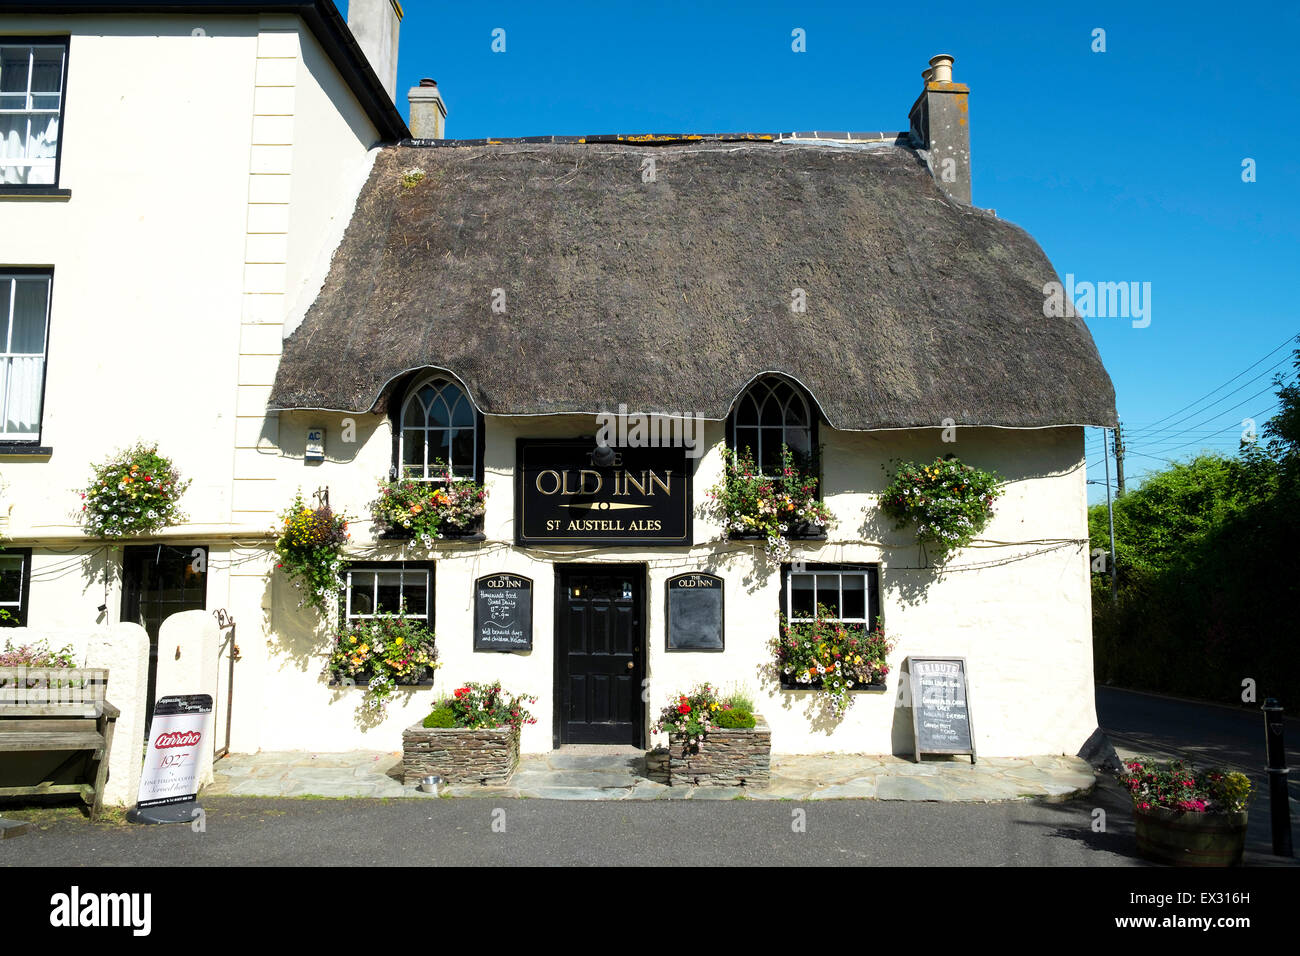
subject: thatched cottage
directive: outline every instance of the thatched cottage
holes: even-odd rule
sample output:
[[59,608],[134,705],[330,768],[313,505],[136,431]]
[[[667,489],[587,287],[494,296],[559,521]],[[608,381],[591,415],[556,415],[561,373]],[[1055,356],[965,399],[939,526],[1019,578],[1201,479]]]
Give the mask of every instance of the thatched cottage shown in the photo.
[[[1082,427],[1114,423],[1114,392],[1084,323],[1043,317],[1043,289],[1057,274],[1026,232],[970,204],[963,86],[928,80],[906,133],[547,138],[477,142],[418,140],[380,150],[318,294],[288,331],[271,398],[284,454],[300,455],[308,429],[323,428],[330,444],[313,481],[329,485],[333,502],[358,509],[378,477],[426,474],[431,457],[450,457],[455,474],[483,482],[489,495],[480,540],[366,541],[365,567],[413,570],[439,640],[442,685],[492,677],[538,696],[539,725],[525,729],[526,751],[578,741],[646,745],[659,708],[696,681],[748,685],[772,728],[774,751],[909,752],[913,729],[896,691],[909,655],[965,657],[979,751],[1002,755],[1076,751],[1094,728]],[[796,539],[775,559],[756,540],[730,535],[706,495],[723,474],[723,447],[749,447],[768,468],[782,442],[801,453],[816,449],[820,495],[838,520],[833,530]],[[972,545],[936,564],[910,533],[882,518],[879,499],[895,459],[929,460],[953,453],[1006,479],[992,522]],[[855,691],[854,706],[835,720],[812,694],[772,672],[771,638],[814,599],[856,624],[881,619],[893,645],[883,686]],[[503,573],[524,580],[531,605],[530,640],[511,652],[481,646],[477,581]],[[639,447],[601,468],[602,424],[649,416],[696,449]],[[672,589],[701,573],[723,593],[699,641],[673,622]],[[312,670],[280,674],[285,693],[277,724],[325,697]],[[673,474],[657,502],[618,480],[625,463],[639,476]],[[337,726],[309,733],[314,747],[343,731]],[[941,159],[953,156],[959,174],[946,183]]]
[[[35,631],[143,620],[159,657],[190,660],[159,645],[159,626],[172,612],[199,609],[239,622],[216,667],[219,741],[234,750],[397,750],[402,730],[463,681],[496,680],[538,699],[521,745],[534,753],[572,742],[651,745],[659,709],[697,681],[746,688],[771,727],[774,752],[911,752],[913,729],[903,687],[911,657],[964,658],[976,748],[988,756],[1076,752],[1094,729],[1083,428],[1115,424],[1114,391],[1082,320],[1044,316],[1044,287],[1058,276],[1031,236],[971,202],[967,88],[951,78],[951,58],[935,58],[903,132],[557,137],[465,142],[445,138],[442,95],[431,82],[410,91],[410,128],[394,108],[397,7],[391,0],[352,1],[348,26],[330,2],[10,3],[0,21],[5,70],[23,68],[30,109],[0,190],[15,227],[0,238],[0,287],[14,323],[45,330],[29,351],[3,358],[26,376],[0,448],[10,540],[0,562],[0,604]],[[89,538],[75,516],[90,464],[140,438],[156,442],[193,481],[179,523],[129,541]],[[964,546],[942,556],[888,517],[882,495],[903,462],[931,463],[951,455],[999,478],[991,521]],[[844,713],[829,713],[816,686],[773,667],[780,622],[806,623],[820,605],[849,629],[882,626],[892,647]],[[398,687],[382,714],[328,667],[337,631],[399,610],[435,631],[439,668],[429,683]],[[350,518],[337,616],[311,610],[277,564],[283,512],[300,489]],[[726,486],[728,453],[751,450],[758,474],[780,473],[783,445],[800,468],[818,521],[786,520],[776,544],[750,533],[709,494]],[[372,504],[395,479],[431,491],[474,482],[485,490],[483,515],[425,539],[372,516]],[[165,113],[176,156],[143,166],[95,147],[121,128],[145,127]],[[123,323],[102,322],[103,302],[124,302]],[[159,170],[171,171],[183,193],[157,189]],[[100,387],[87,415],[86,382]]]

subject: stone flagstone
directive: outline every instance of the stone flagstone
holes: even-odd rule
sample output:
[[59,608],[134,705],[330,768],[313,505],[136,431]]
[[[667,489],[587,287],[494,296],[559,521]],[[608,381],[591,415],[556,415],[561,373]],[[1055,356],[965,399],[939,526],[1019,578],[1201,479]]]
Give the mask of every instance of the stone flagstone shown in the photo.
[[[773,756],[770,787],[765,788],[670,786],[647,779],[644,753],[627,747],[584,747],[565,747],[550,753],[522,756],[517,771],[506,786],[469,784],[443,786],[442,796],[592,800],[673,800],[690,799],[805,800],[858,799],[975,802],[1027,799],[1066,800],[1090,791],[1096,782],[1091,766],[1077,756],[1045,755],[1023,758],[981,758],[972,766],[968,757],[926,760],[919,764],[898,755],[821,754]],[[214,765],[215,783],[205,788],[202,796],[310,796],[372,798],[433,796],[401,783],[401,753],[355,751],[346,753],[268,752],[249,755],[228,755]]]

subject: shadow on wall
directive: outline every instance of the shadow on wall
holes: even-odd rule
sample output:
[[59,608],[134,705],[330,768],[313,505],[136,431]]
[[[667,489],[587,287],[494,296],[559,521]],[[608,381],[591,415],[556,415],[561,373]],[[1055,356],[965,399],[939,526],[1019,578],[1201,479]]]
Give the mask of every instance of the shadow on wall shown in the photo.
[[890,603],[895,603],[911,607],[917,607],[926,603],[928,590],[937,582],[940,573],[938,569],[921,565],[927,560],[924,551],[918,544],[916,552],[916,562],[911,564],[902,562],[888,565],[881,571],[882,588],[891,599]]
[[[264,453],[303,462],[309,467],[318,467],[326,462],[333,464],[348,464],[354,461],[386,419],[382,415],[315,412],[295,412],[286,410],[263,421],[258,447]],[[308,429],[322,426],[325,430],[325,461],[305,461]]]
[[[277,670],[282,673],[291,670],[301,671],[314,678],[319,693],[331,707],[351,708],[354,725],[363,732],[379,726],[388,718],[384,711],[365,708],[363,701],[365,687],[359,683],[332,685],[328,664],[337,631],[334,621],[325,619],[313,609],[299,604],[299,592],[278,568],[268,575],[263,606],[272,608],[263,612],[263,627],[271,637],[270,655],[279,658]],[[400,685],[393,689],[389,699],[389,708],[404,708],[417,693],[428,693],[429,687],[416,685],[406,686]]]
[[95,594],[97,588],[102,588],[101,603],[105,609],[97,611],[96,624],[105,625],[110,622],[110,611],[114,619],[118,615],[111,609],[112,595],[121,595],[121,561],[112,561],[112,555],[121,553],[120,550],[114,551],[106,545],[89,552],[80,559],[82,580],[86,583],[82,592],[88,596]]

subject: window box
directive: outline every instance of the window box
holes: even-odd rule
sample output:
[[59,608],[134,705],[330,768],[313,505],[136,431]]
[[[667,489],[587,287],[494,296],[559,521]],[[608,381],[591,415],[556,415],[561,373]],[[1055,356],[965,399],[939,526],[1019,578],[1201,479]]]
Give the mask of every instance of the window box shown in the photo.
[[[782,535],[788,540],[827,540],[827,531],[824,526],[802,521],[790,523],[788,531]],[[728,536],[730,540],[766,540],[766,536],[762,534],[735,532],[731,532]]]
[[[367,688],[372,675],[368,673],[363,673],[353,678],[348,678],[335,671],[330,671],[329,687],[334,688],[346,688],[350,687]],[[408,678],[398,678],[396,682],[397,686],[420,687],[430,687],[434,685],[433,668],[421,668],[419,673]]]
[[[435,540],[462,541],[482,541],[486,540],[481,517],[474,525],[468,528],[456,528],[445,526]],[[389,528],[377,535],[379,540],[414,540],[415,536],[413,529],[399,528]]]
[[437,775],[446,783],[505,785],[514,772],[519,763],[519,731],[510,725],[493,728],[427,728],[418,722],[403,731],[403,780],[406,785],[416,785],[424,776]]
[[650,751],[647,755],[647,771],[651,778],[665,782],[670,786],[719,786],[765,788],[770,782],[771,748],[771,730],[761,714],[755,713],[755,727],[715,729],[708,732],[702,744],[692,748],[684,734],[671,734],[669,747]]
[[[809,683],[796,683],[782,674],[780,678],[780,688],[784,691],[814,691],[821,689],[822,683],[820,679]],[[889,690],[887,682],[880,682],[856,686],[850,689],[849,693],[868,692],[883,692]]]

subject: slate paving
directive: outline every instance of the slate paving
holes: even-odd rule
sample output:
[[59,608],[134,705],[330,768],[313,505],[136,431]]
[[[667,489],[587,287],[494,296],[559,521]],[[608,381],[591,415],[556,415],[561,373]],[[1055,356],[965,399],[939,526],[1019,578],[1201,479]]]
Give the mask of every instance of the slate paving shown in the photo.
[[[441,794],[450,797],[512,797],[557,800],[817,800],[860,799],[979,803],[1031,799],[1061,802],[1091,791],[1097,781],[1091,767],[1079,757],[1046,755],[1018,758],[982,758],[973,766],[967,757],[925,759],[920,765],[902,756],[821,754],[773,757],[771,785],[767,788],[671,786],[646,778],[644,753],[631,747],[565,747],[547,754],[524,755],[516,772],[506,786],[447,785]],[[250,755],[228,755],[213,766],[217,782],[204,788],[203,795],[353,798],[433,798],[401,782],[401,754],[356,751],[346,753],[266,752]]]

